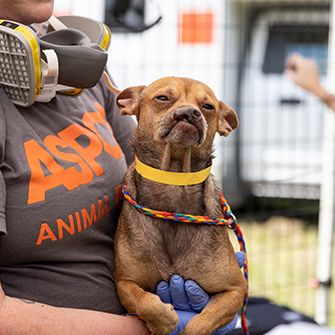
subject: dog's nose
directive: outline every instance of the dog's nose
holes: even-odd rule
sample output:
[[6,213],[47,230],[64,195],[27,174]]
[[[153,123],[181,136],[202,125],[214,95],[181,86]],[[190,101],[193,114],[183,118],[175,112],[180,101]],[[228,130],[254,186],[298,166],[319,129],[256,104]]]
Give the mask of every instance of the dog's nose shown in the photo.
[[175,119],[178,121],[186,121],[191,123],[201,118],[201,112],[195,108],[189,107],[185,108],[178,108],[175,112]]

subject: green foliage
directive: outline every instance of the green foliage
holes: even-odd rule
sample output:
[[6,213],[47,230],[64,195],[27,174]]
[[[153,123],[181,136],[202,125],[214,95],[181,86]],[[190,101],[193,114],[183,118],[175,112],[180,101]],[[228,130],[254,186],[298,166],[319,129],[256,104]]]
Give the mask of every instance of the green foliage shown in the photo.
[[[279,304],[285,305],[312,317],[314,316],[315,290],[311,284],[312,279],[316,278],[317,250],[317,226],[302,220],[296,219],[290,219],[286,217],[272,217],[261,223],[254,221],[239,221],[246,239],[249,261],[250,295],[266,297]],[[335,299],[331,298],[335,296],[335,288],[330,291],[330,319],[329,326],[335,327]],[[334,256],[333,273],[333,278],[335,278],[335,258]],[[235,243],[232,235],[230,240]]]

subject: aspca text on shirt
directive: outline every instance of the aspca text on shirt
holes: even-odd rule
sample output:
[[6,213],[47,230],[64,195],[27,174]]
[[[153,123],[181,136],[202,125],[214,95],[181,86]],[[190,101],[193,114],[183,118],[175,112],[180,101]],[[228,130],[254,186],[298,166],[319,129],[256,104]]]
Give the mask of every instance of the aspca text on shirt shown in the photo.
[[[43,140],[43,145],[34,139],[24,142],[24,149],[31,174],[28,189],[27,206],[46,201],[46,192],[51,192],[61,186],[70,191],[77,189],[81,186],[90,184],[94,178],[102,176],[105,172],[103,168],[98,162],[97,158],[104,152],[108,154],[113,158],[120,160],[123,155],[120,147],[114,138],[112,130],[105,116],[105,112],[102,105],[95,103],[97,111],[84,113],[82,119],[82,125],[78,123],[72,123],[56,134],[47,135]],[[110,195],[106,194],[94,203],[68,214],[66,218],[56,218],[56,229],[52,229],[48,222],[41,223],[35,245],[41,245],[48,241],[55,241],[64,238],[65,234],[72,235],[79,233],[93,226],[110,213]],[[98,131],[98,125],[109,129],[115,144],[113,145],[104,138]],[[80,144],[79,138],[85,139],[85,145]],[[67,168],[61,162],[70,163]],[[119,187],[114,192],[119,195]]]

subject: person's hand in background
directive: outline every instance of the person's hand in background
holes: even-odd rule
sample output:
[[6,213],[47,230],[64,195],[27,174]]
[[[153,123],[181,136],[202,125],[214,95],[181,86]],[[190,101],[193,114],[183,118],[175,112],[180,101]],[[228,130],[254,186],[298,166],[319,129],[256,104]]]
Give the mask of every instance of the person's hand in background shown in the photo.
[[[179,317],[179,321],[177,327],[167,335],[176,335],[185,328],[188,322],[205,308],[211,298],[197,283],[192,280],[185,281],[180,275],[175,274],[171,276],[169,283],[162,280],[157,286],[156,293],[164,303],[168,303],[173,305]],[[228,333],[236,327],[238,317],[236,316],[234,320],[228,324],[220,328],[210,335],[223,335]],[[245,254],[242,252],[236,252],[236,258],[239,265],[241,268],[245,260]]]
[[313,59],[304,57],[299,54],[293,54],[287,59],[285,73],[298,85],[304,89],[314,94],[322,99],[328,94],[322,86],[320,82],[320,76],[318,67],[316,63]]

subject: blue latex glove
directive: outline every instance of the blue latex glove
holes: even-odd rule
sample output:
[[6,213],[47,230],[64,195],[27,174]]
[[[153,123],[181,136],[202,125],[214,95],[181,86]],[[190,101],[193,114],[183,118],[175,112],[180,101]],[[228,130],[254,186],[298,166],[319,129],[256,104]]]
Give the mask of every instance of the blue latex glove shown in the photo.
[[[190,320],[204,309],[208,303],[210,298],[208,294],[195,282],[191,280],[185,281],[180,275],[175,274],[171,276],[169,283],[162,281],[157,285],[156,293],[164,303],[169,303],[173,305],[179,317],[179,321],[177,327],[167,335],[176,335],[185,328],[185,327]],[[237,315],[232,322],[220,328],[211,334],[213,335],[223,335],[228,333],[235,328],[238,318]],[[245,255],[242,251],[235,254],[239,265],[241,268],[245,260]]]

